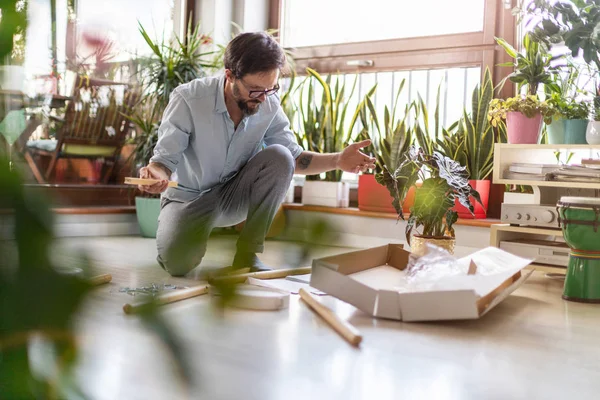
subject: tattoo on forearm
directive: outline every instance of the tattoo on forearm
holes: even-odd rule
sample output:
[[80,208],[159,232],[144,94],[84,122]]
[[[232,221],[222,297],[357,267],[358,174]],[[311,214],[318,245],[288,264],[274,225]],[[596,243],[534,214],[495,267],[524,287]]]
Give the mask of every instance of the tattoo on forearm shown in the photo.
[[298,162],[298,166],[299,168],[304,170],[308,168],[312,160],[313,156],[309,154],[301,157]]

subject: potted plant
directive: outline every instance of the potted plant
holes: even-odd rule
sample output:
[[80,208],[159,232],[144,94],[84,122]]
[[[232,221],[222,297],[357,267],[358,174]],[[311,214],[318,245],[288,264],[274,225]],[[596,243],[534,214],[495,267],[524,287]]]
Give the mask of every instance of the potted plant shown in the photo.
[[[594,76],[600,71],[600,40],[598,40],[598,26],[600,22],[600,3],[595,0],[562,0],[558,2],[550,2],[542,0],[535,0],[530,2],[525,6],[516,10],[521,17],[534,16],[525,24],[525,29],[531,30],[531,38],[548,46],[564,45],[569,49],[573,58],[581,55],[586,64],[595,69]],[[600,144],[600,117],[599,113],[600,107],[600,81],[596,81],[596,91],[594,101],[594,119],[587,124],[586,141],[590,144]]]
[[[300,94],[301,133],[299,139],[305,150],[326,153],[340,152],[351,142],[351,134],[358,119],[360,111],[365,105],[365,100],[360,101],[348,122],[346,118],[349,105],[348,99],[352,98],[356,85],[357,79],[355,79],[348,95],[346,95],[346,87],[336,76],[335,84],[331,84],[332,79],[331,75],[325,79],[317,72],[311,68],[307,68],[308,77],[303,82]],[[333,207],[349,207],[349,184],[341,181],[342,171],[336,170],[325,173],[322,181],[320,175],[307,176],[302,191],[302,203],[308,205],[317,205]],[[316,90],[317,86],[322,92],[319,103],[316,99]],[[374,86],[364,97],[369,97],[376,91]]]
[[[142,36],[152,51],[152,56],[140,60],[140,79],[143,89],[143,95],[135,110],[129,118],[135,126],[136,135],[133,140],[136,149],[131,154],[132,160],[131,165],[134,169],[133,174],[137,175],[138,169],[148,164],[158,139],[158,129],[163,112],[167,105],[172,91],[179,85],[207,75],[208,70],[219,69],[219,65],[203,61],[213,52],[201,52],[202,46],[212,43],[210,37],[200,33],[200,25],[193,28],[190,22],[184,39],[176,38],[174,42],[154,42],[140,23],[139,29]],[[142,236],[147,237],[155,237],[158,224],[158,217],[160,210],[160,196],[144,193],[135,198],[136,206],[136,212]]]
[[[392,174],[385,176],[379,176],[379,180],[385,183],[393,198],[399,218],[404,219],[403,211],[400,205],[409,188],[415,187],[415,201],[408,218],[405,234],[413,254],[420,255],[424,253],[426,243],[436,244],[453,254],[455,242],[453,226],[459,215],[453,210],[456,199],[473,213],[474,209],[471,198],[480,202],[479,194],[469,185],[466,167],[462,166],[456,161],[436,151],[428,155],[423,149],[412,146],[403,156],[398,169]],[[414,186],[419,179],[422,183],[418,188]],[[421,233],[415,233],[421,227]]]
[[545,85],[544,88],[548,105],[554,109],[554,117],[552,123],[547,126],[547,139],[549,144],[586,144],[586,130],[591,109],[590,104],[581,98],[587,94],[585,90],[579,89],[580,68],[572,62],[568,62],[566,66],[552,74],[552,82]]
[[[474,211],[469,209],[456,200],[455,210],[460,218],[486,218],[491,183],[489,179],[493,168],[493,155],[495,140],[494,128],[488,119],[488,114],[493,95],[493,84],[490,71],[486,69],[481,85],[477,85],[472,94],[472,109],[470,113],[463,109],[463,117],[458,121],[455,134],[444,142],[439,143],[442,153],[466,167],[469,183],[479,194],[481,198],[477,203],[471,199],[475,206]],[[446,131],[444,136],[448,137],[450,133]]]
[[[377,182],[376,175],[389,174],[397,169],[401,160],[401,156],[407,151],[413,140],[412,129],[408,124],[409,113],[415,104],[405,105],[403,114],[396,117],[399,98],[406,82],[404,78],[400,84],[391,110],[385,105],[383,120],[380,119],[370,98],[365,98],[366,106],[360,112],[360,116],[363,127],[361,134],[361,139],[371,139],[372,143],[369,150],[376,160],[376,167],[374,171],[362,173],[359,177],[358,190],[358,209],[366,211],[395,213],[396,209],[392,206],[393,199],[386,187]],[[404,212],[408,213],[414,201],[414,189],[410,189],[402,204]]]
[[546,104],[539,101],[537,94],[539,85],[552,82],[550,71],[554,69],[550,64],[555,58],[550,55],[543,44],[531,40],[530,35],[526,34],[523,39],[524,54],[520,53],[504,40],[500,38],[496,38],[497,43],[516,61],[505,63],[500,66],[512,66],[515,70],[502,81],[501,86],[508,79],[517,84],[519,94],[523,87],[527,87],[527,95],[510,98],[504,101],[494,101],[492,109],[507,119],[507,128],[508,142],[516,144],[533,144],[538,143],[542,120],[543,119],[550,123],[551,121],[548,117]]
[[538,143],[542,120],[545,124],[550,124],[555,113],[554,109],[545,101],[540,101],[537,96],[531,95],[519,95],[505,100],[499,99],[493,99],[490,104],[488,115],[490,122],[494,128],[499,127],[503,120],[506,120],[506,124],[508,143],[519,144],[534,144]]

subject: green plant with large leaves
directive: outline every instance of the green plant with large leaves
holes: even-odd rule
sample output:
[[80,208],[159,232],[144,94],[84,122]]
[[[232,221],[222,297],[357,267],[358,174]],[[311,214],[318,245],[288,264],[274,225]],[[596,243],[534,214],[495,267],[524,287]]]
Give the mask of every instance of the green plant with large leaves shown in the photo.
[[514,71],[502,80],[500,86],[502,87],[507,79],[517,84],[519,92],[526,85],[529,95],[537,95],[539,85],[552,82],[551,72],[557,68],[550,64],[557,59],[562,58],[564,55],[552,56],[544,44],[532,40],[530,34],[524,34],[523,41],[524,53],[519,52],[502,38],[495,38],[497,42],[514,61],[501,64],[499,66],[507,66],[514,67]]
[[[307,67],[308,76],[302,84],[300,95],[299,106],[301,117],[301,132],[298,138],[305,150],[323,153],[340,152],[353,141],[352,133],[359,118],[361,109],[365,107],[366,99],[372,96],[375,91],[376,85],[371,89],[359,103],[353,111],[349,109],[350,104],[349,100],[353,96],[357,81],[357,76],[348,94],[345,83],[341,83],[341,78],[336,77],[333,85],[331,75],[324,79],[317,71]],[[331,181],[336,182],[341,180],[342,171],[336,170],[325,173],[325,181]],[[318,84],[323,94],[318,101],[315,89]],[[307,176],[307,180],[320,180],[320,176]],[[349,122],[346,117],[350,117]]]
[[531,30],[531,38],[535,41],[543,43],[548,47],[564,44],[575,58],[581,54],[586,63],[596,65],[596,71],[600,71],[600,37],[598,31],[600,24],[600,0],[564,0],[552,2],[545,0],[533,0],[524,7],[515,9],[515,13],[519,13],[521,18],[528,16],[533,16],[525,25],[525,29]]
[[[479,194],[469,185],[466,167],[462,166],[456,161],[436,151],[429,155],[422,148],[418,148],[413,145],[403,156],[401,164],[391,177],[391,184],[386,185],[394,200],[394,205],[400,218],[404,219],[401,194],[407,192],[409,187],[416,187],[415,200],[414,204],[410,211],[406,229],[406,239],[410,244],[414,229],[422,228],[421,236],[428,237],[454,237],[453,224],[457,221],[458,215],[453,209],[456,199],[473,213],[475,207],[471,202],[470,197],[481,203]],[[416,186],[418,180],[422,182],[421,186]]]

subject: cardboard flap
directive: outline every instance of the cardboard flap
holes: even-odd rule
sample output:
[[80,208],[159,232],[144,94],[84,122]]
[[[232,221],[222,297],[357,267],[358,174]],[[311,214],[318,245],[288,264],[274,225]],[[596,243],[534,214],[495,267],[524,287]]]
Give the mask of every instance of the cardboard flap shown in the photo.
[[345,253],[319,259],[318,261],[335,264],[338,266],[337,270],[345,275],[386,264],[388,253],[388,245]]
[[373,315],[377,296],[377,291],[356,281],[350,277],[344,275],[338,272],[322,266],[320,262],[314,262],[311,277],[310,286],[329,294],[335,294],[335,297],[354,306],[364,312]]
[[450,291],[422,292],[408,293],[400,293],[399,296],[400,305],[403,321],[423,321],[444,320],[467,319],[475,319],[479,317],[477,305],[477,295],[471,290],[452,290]]
[[388,255],[387,264],[393,267],[401,270],[405,269],[408,264],[410,253],[404,249],[402,244],[388,244]]
[[397,320],[402,320],[402,315],[400,307],[399,293],[397,291],[387,290],[379,290],[378,293],[374,316],[382,318],[392,319]]
[[519,279],[494,298],[480,314],[482,316],[484,315],[509,296],[511,293],[524,283],[524,281],[530,277],[534,270],[532,270],[527,273],[522,275]]

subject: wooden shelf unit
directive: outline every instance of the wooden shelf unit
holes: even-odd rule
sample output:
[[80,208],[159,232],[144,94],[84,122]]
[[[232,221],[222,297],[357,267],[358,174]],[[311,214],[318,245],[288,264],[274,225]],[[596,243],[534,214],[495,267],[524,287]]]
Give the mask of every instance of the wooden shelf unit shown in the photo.
[[[517,239],[534,238],[542,239],[551,237],[553,239],[557,237],[563,238],[562,229],[539,228],[526,226],[517,226],[506,224],[496,224],[491,226],[490,239],[490,245],[496,247],[500,247],[500,242],[504,240],[513,240]],[[526,268],[551,273],[566,273],[566,268],[547,264],[535,263]]]
[[[557,151],[561,152],[561,160],[565,160],[567,153],[573,153],[569,163],[580,163],[583,158],[600,158],[600,145],[570,145],[566,144],[554,145],[522,144],[496,144],[494,155],[493,184],[525,185],[533,187],[537,204],[555,204],[560,197],[566,193],[572,196],[600,196],[600,183],[590,182],[523,180],[505,179],[504,174],[512,163],[555,164],[559,166],[555,153]],[[499,247],[502,240],[531,239],[554,240],[563,238],[562,229],[547,228],[527,226],[517,226],[506,224],[496,224],[491,226],[490,245]],[[565,273],[567,268],[544,264],[532,264],[529,268],[551,273]]]

